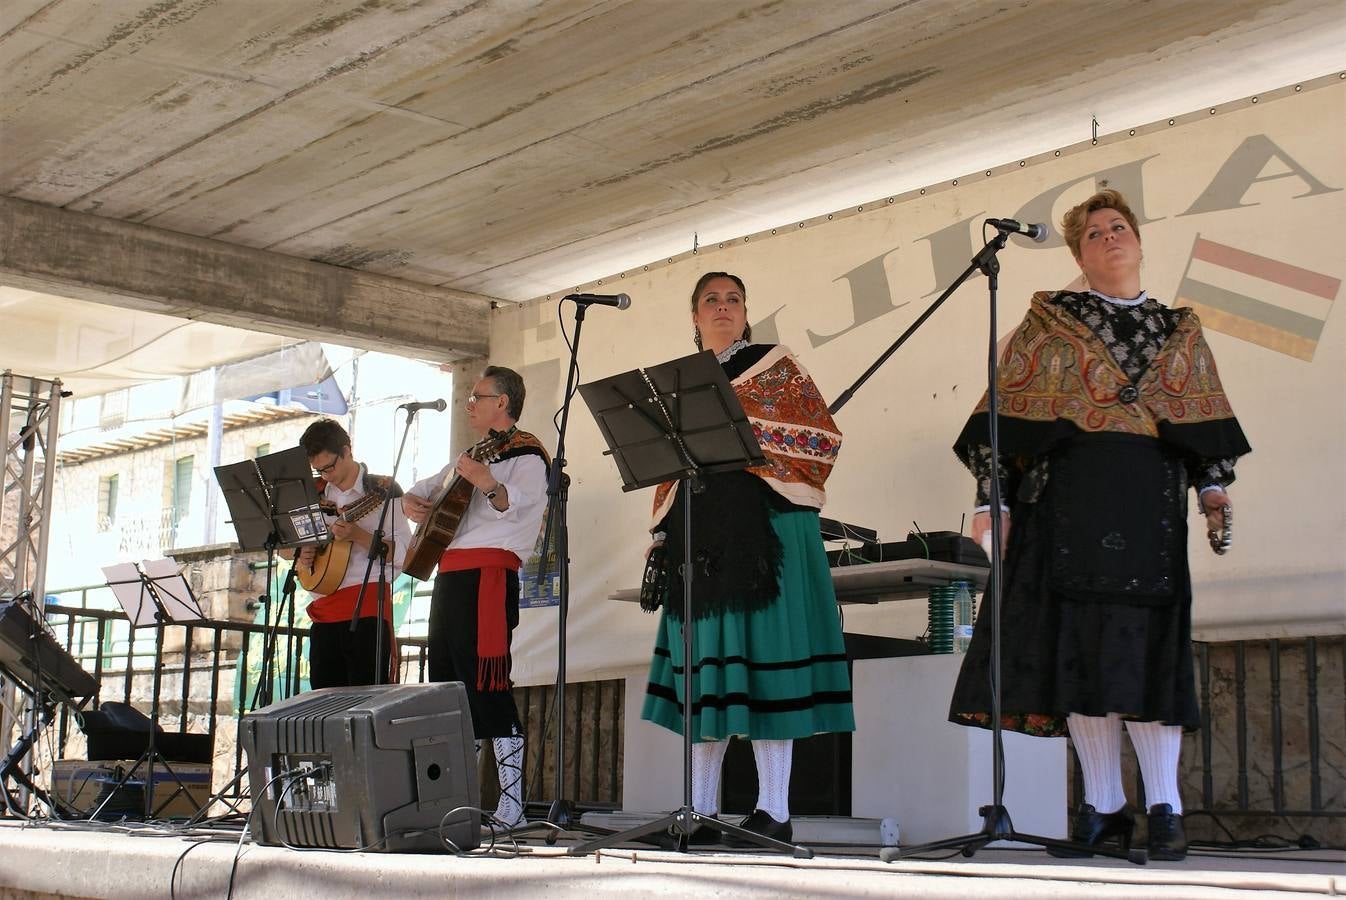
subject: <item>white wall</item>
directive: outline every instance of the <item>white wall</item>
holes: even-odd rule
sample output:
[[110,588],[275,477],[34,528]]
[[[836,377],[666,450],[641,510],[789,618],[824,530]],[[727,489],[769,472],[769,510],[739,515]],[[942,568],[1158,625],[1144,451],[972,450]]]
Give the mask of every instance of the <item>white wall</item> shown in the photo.
[[[980,246],[980,219],[990,215],[1053,222],[1106,178],[1143,213],[1144,285],[1156,297],[1171,302],[1183,278],[1197,236],[1341,280],[1346,274],[1346,112],[1346,84],[1331,84],[1303,93],[1286,92],[1220,115],[1197,114],[1078,146],[947,184],[805,228],[791,227],[625,274],[598,289],[631,293],[633,304],[626,312],[596,307],[585,322],[581,354],[582,382],[693,352],[687,297],[699,273],[716,268],[738,273],[747,281],[749,317],[763,338],[773,331],[799,354],[827,395],[835,397],[914,319]],[[1207,329],[1229,396],[1255,450],[1238,468],[1234,550],[1217,560],[1194,521],[1191,551],[1199,638],[1337,633],[1346,628],[1346,490],[1340,468],[1346,436],[1346,331],[1339,293],[1334,300],[1307,301],[1326,322],[1311,362]],[[885,540],[901,540],[915,519],[925,529],[957,529],[972,500],[972,482],[949,448],[983,388],[988,320],[985,281],[979,276],[957,293],[837,417],[847,438],[829,488],[828,516],[876,528]],[[646,659],[655,619],[606,599],[616,589],[635,586],[640,575],[651,491],[623,494],[592,417],[577,398],[568,440],[573,585],[569,656],[571,678],[601,676]],[[566,350],[557,331],[555,303],[496,310],[492,327],[493,361],[523,370],[531,392],[522,424],[554,445],[550,416],[559,402]],[[1000,335],[1016,327],[1034,290],[1064,287],[1078,275],[1069,253],[1055,237],[1044,246],[1015,242],[1002,255]],[[524,684],[549,681],[555,669],[555,610],[527,611],[515,642],[516,678]],[[924,628],[922,609],[847,610],[847,628],[913,636]],[[1256,296],[1284,308],[1307,302],[1273,287]]]

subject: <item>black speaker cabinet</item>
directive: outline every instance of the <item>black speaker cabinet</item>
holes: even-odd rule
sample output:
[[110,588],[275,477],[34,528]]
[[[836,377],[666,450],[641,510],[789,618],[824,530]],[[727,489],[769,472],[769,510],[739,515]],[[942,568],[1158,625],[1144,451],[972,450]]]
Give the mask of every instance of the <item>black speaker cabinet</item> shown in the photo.
[[461,682],[332,688],[311,691],[248,714],[242,719],[240,741],[247,754],[249,784],[254,807],[252,830],[263,844],[384,851],[443,850],[440,833],[463,849],[474,848],[479,844],[480,815],[462,811],[444,819],[451,809],[480,806],[474,737],[466,694]]

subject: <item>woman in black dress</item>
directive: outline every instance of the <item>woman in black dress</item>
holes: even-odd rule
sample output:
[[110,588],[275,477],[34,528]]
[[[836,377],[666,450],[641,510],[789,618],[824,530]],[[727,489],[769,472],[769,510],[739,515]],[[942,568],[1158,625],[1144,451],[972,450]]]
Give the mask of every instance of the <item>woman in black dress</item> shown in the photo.
[[[1118,191],[1103,190],[1066,213],[1062,230],[1089,289],[1037,294],[1003,358],[999,373],[1000,460],[992,460],[987,439],[988,402],[984,396],[954,447],[978,480],[974,540],[990,528],[990,478],[1001,478],[1005,548],[1001,654],[1002,722],[1009,729],[1047,737],[1069,733],[1084,774],[1085,795],[1072,824],[1071,839],[1091,846],[1112,839],[1129,848],[1134,820],[1121,781],[1120,740],[1123,720],[1140,764],[1148,813],[1150,856],[1181,860],[1187,851],[1177,777],[1181,734],[1199,725],[1190,642],[1191,584],[1186,558],[1189,486],[1210,529],[1219,531],[1232,504],[1225,489],[1234,479],[1234,462],[1250,449],[1225,396],[1197,317],[1190,309],[1170,309],[1141,290],[1142,250],[1137,220]],[[989,617],[980,617],[955,689],[949,717],[960,724],[990,725]]]

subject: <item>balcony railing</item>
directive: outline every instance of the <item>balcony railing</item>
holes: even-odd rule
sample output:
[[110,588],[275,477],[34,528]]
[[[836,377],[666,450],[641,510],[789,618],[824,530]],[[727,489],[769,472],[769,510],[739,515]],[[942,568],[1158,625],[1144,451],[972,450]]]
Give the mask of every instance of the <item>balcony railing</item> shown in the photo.
[[[1333,637],[1194,644],[1202,729],[1184,738],[1182,782],[1189,816],[1304,817],[1339,829],[1346,812],[1346,719],[1342,706],[1346,683],[1346,639]],[[226,736],[234,773],[246,762],[236,744],[237,722],[252,703],[264,627],[258,624],[207,621],[165,628],[165,660],[156,660],[153,628],[131,630],[121,610],[89,608],[91,588],[65,592],[81,606],[47,606],[48,622],[100,687],[98,702],[121,700],[148,712],[156,685],[163,726]],[[570,686],[565,728],[568,753],[564,787],[568,799],[604,808],[621,803],[623,682],[605,681]],[[554,782],[554,689],[545,686],[516,688],[516,696],[529,738],[526,774],[530,800],[550,800]],[[291,696],[303,688],[306,629],[277,629],[275,699]],[[401,682],[424,682],[427,678],[427,649],[424,637],[398,637]],[[482,762],[483,805],[495,802],[495,777],[488,751]],[[58,739],[63,748],[70,735],[70,710],[61,710]],[[1075,797],[1082,786],[1076,770]],[[1144,797],[1137,777],[1136,799]]]
[[[218,785],[242,771],[246,761],[236,738],[240,718],[254,704],[263,642],[268,629],[259,624],[203,620],[192,624],[165,626],[163,660],[155,657],[156,637],[153,627],[131,629],[123,611],[89,607],[93,587],[61,592],[81,605],[46,605],[48,625],[100,687],[93,706],[115,699],[149,713],[157,700],[160,724],[167,730],[210,734],[218,770],[228,753],[230,772],[214,781]],[[624,693],[622,681],[571,684],[566,720],[568,756],[566,797],[590,808],[617,808],[620,804],[621,743]],[[552,730],[555,692],[551,686],[515,688],[515,694],[528,736],[526,767],[530,802],[553,800],[554,768]],[[305,668],[307,629],[280,627],[275,630],[273,700],[284,699],[306,688]],[[400,683],[420,683],[427,680],[427,646],[425,638],[398,637]],[[481,761],[483,807],[494,803],[497,790],[494,767],[488,750]],[[72,711],[63,707],[57,721],[57,746],[64,748],[72,735]],[[246,784],[236,783],[232,797],[246,796]]]

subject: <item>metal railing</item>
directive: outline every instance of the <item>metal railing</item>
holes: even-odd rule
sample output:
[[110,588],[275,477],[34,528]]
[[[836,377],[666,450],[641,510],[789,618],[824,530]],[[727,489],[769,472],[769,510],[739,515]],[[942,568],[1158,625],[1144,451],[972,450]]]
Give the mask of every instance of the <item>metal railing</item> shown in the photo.
[[[1291,639],[1269,639],[1216,643],[1192,642],[1201,726],[1197,733],[1184,736],[1179,775],[1188,819],[1204,816],[1231,820],[1226,826],[1211,829],[1211,834],[1246,839],[1263,835],[1266,819],[1301,819],[1320,823],[1324,832],[1339,830],[1346,811],[1346,639],[1342,635]],[[1134,796],[1144,805],[1144,789],[1138,766],[1123,742],[1123,770],[1134,770]],[[1073,759],[1072,806],[1083,797],[1083,780],[1077,757]]]
[[[1341,732],[1346,721],[1346,701],[1338,698],[1336,711],[1323,710],[1324,681],[1335,667],[1342,697],[1346,697],[1346,639],[1339,636],[1233,642],[1222,644],[1194,643],[1202,724],[1199,736],[1201,799],[1198,811],[1227,816],[1346,817],[1340,774],[1346,770]],[[1324,772],[1336,774],[1330,802],[1324,797]],[[1324,740],[1322,722],[1327,721],[1334,730],[1331,740]],[[1216,760],[1217,754],[1233,756],[1233,768]],[[1335,752],[1335,757],[1325,760],[1325,752]]]
[[[79,597],[80,606],[48,604],[45,610],[49,627],[99,685],[92,707],[115,699],[148,713],[155,704],[154,688],[158,688],[159,722],[166,727],[174,717],[178,733],[206,731],[214,747],[223,720],[232,719],[236,736],[238,722],[252,705],[256,686],[254,674],[267,628],[261,624],[204,620],[190,624],[165,626],[165,659],[155,658],[155,631],[150,626],[132,630],[123,611],[88,606],[93,586],[62,592]],[[623,683],[617,681],[571,684],[566,720],[568,754],[567,797],[590,807],[614,808],[620,805]],[[548,801],[555,781],[552,742],[554,687],[517,687],[514,692],[529,739],[525,764],[530,801]],[[276,627],[274,699],[293,696],[302,688],[301,661],[306,655],[307,629]],[[398,636],[399,667],[402,684],[427,681],[428,655],[426,638]],[[489,752],[482,762],[483,807],[498,789]],[[71,709],[62,708],[57,722],[57,745],[63,749],[71,735]],[[231,777],[244,769],[244,754],[235,741]],[[241,784],[235,797],[247,793]]]

